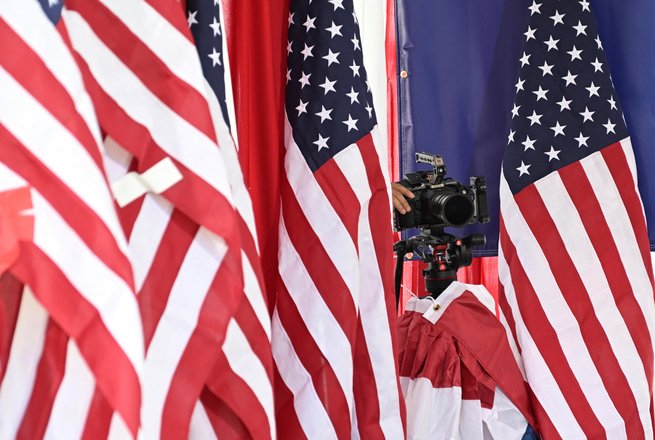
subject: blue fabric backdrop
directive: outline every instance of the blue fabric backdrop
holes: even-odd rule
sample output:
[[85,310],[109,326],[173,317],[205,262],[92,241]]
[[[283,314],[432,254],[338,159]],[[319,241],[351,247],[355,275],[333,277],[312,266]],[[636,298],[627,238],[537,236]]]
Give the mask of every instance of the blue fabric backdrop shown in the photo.
[[[487,176],[491,221],[488,225],[478,225],[452,232],[463,235],[473,232],[484,232],[487,236],[487,244],[477,255],[496,255],[498,239],[498,187],[501,161],[509,130],[518,60],[521,53],[530,0],[397,0],[399,68],[408,72],[408,77],[399,79],[400,157],[401,175],[415,169],[414,151],[428,151],[444,156],[449,176],[467,182],[470,175]],[[655,138],[655,26],[655,3],[651,0],[591,0],[599,22],[601,38],[606,50],[617,91],[624,109],[636,152],[640,181],[640,188],[649,221],[651,248],[655,250],[655,175],[655,150],[649,146],[649,140]]]

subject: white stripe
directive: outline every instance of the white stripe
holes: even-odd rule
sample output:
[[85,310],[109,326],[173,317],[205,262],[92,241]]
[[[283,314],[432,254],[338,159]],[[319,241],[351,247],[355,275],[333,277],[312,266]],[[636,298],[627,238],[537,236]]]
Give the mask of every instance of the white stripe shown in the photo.
[[11,349],[3,380],[0,384],[0,438],[5,439],[15,438],[31,396],[39,363],[44,347],[48,316],[46,311],[36,300],[30,289],[26,287],[23,291],[19,312],[13,337]]
[[384,286],[382,280],[368,214],[371,197],[371,190],[367,177],[367,172],[359,148],[355,145],[339,152],[334,159],[355,193],[360,203],[358,233],[359,254],[364,257],[359,258],[360,278],[359,313],[374,375],[380,412],[380,426],[386,438],[400,438],[404,437],[400,408],[400,401],[390,325],[386,306]]
[[[26,90],[2,68],[0,68],[0,87],[3,91],[3,97],[0,101],[0,121],[21,143],[29,151],[92,209],[102,222],[106,224],[122,251],[126,253],[126,244],[115,213],[112,199],[102,172],[76,137],[63,126]],[[35,130],[35,121],[39,122]]]
[[146,2],[135,2],[128,0],[98,0],[106,7],[146,46],[159,58],[174,75],[194,88],[203,96],[204,92],[201,65],[194,44],[188,39],[153,7]]
[[228,326],[224,344],[222,348],[228,362],[234,373],[242,379],[252,391],[266,413],[270,428],[271,439],[275,438],[276,431],[272,385],[268,378],[268,375],[264,366],[261,361],[253,351],[248,340],[239,326],[233,318]]
[[518,346],[518,341],[516,341],[512,332],[510,326],[502,309],[499,307],[499,320],[503,326],[505,330],[508,342],[514,358],[523,378],[524,381],[527,381],[525,370],[523,365],[523,361],[521,353]]
[[200,401],[197,401],[192,414],[190,425],[189,438],[191,440],[217,440],[217,437],[214,431],[206,411],[204,407]]
[[98,312],[109,332],[124,352],[138,374],[143,360],[143,341],[139,308],[134,294],[129,286],[98,258],[41,195],[33,192],[33,202],[35,217],[34,241],[62,272],[75,288]]
[[134,224],[130,235],[129,246],[133,260],[133,266],[136,290],[140,292],[152,267],[163,238],[169,224],[173,210],[173,206],[167,201],[160,196],[146,195]]
[[501,203],[501,212],[510,239],[514,244],[520,262],[533,287],[545,314],[556,331],[559,343],[580,386],[596,416],[607,432],[608,437],[618,439],[626,437],[625,425],[623,420],[613,404],[588,351],[578,323],[565,300],[552,273],[547,259],[527,223],[523,217],[503,176],[501,175],[500,195]]
[[75,108],[83,119],[96,144],[100,145],[100,133],[93,104],[84,86],[83,78],[75,61],[70,51],[59,33],[44,13],[42,8],[37,1],[15,2],[8,0],[3,0],[0,9],[0,15],[7,23],[38,56],[45,64],[47,68],[73,99]]
[[88,413],[95,390],[95,381],[94,376],[81,355],[73,339],[69,339],[67,346],[65,370],[65,374],[57,392],[44,436],[45,439],[60,439],[64,440],[81,438],[86,424]]
[[[642,362],[631,335],[617,305],[600,260],[588,235],[574,203],[558,173],[552,173],[534,183],[566,247],[568,253],[584,285],[586,292],[575,292],[579,295],[586,295],[591,303],[596,317],[603,328],[606,336],[634,396],[647,437],[652,437],[652,426],[650,420],[650,389]],[[612,180],[609,174],[602,181]]]
[[213,234],[204,228],[200,228],[186,254],[170,292],[165,310],[160,319],[147,352],[142,379],[143,400],[141,413],[144,438],[159,438],[163,411],[171,382],[177,370],[180,359],[198,322],[198,317],[209,289],[227,251],[227,246]]
[[111,420],[107,440],[127,440],[133,438],[131,433],[129,429],[122,418],[116,413],[114,413]]
[[604,216],[609,226],[613,240],[619,247],[621,261],[628,277],[632,290],[646,321],[651,340],[655,347],[655,302],[653,298],[653,287],[648,273],[639,249],[639,245],[627,211],[623,203],[618,189],[604,160],[600,154],[596,153],[582,160],[581,163],[590,182],[595,195],[599,203]]
[[522,350],[523,365],[528,383],[531,389],[558,432],[564,439],[584,439],[585,435],[575,418],[557,383],[526,326],[519,309],[518,300],[513,285],[510,271],[504,256],[502,248],[499,243],[498,258],[499,280],[503,285],[506,298],[514,318],[516,335]]
[[[241,252],[244,286],[244,292],[260,324],[267,336],[269,342],[271,338],[270,319],[268,312],[268,306],[266,302],[265,294],[262,289],[252,267],[251,262],[245,252]],[[259,261],[255,261],[255,264],[259,264]]]
[[273,310],[272,323],[273,342],[272,346],[274,359],[281,377],[284,383],[295,397],[293,402],[296,415],[305,435],[310,439],[337,439],[337,435],[329,417],[313,386],[311,377],[298,358],[294,348],[281,322],[277,310]]
[[[411,379],[403,377],[404,387],[406,387],[407,423],[407,438],[411,440],[427,439],[442,440],[476,438],[485,438],[481,435],[470,437],[460,437],[460,417],[462,401],[462,392],[461,387],[440,388],[434,388],[430,379],[424,378]],[[481,419],[477,425],[481,431]]]
[[127,66],[109,50],[93,31],[83,17],[77,13],[64,9],[62,16],[65,20],[74,47],[86,61],[92,74],[98,83],[132,119],[146,127],[153,139],[161,149],[207,182],[223,194],[230,195],[229,186],[224,172],[225,168],[222,157],[216,143],[167,106],[144,85]]
[[282,212],[280,216],[279,241],[279,269],[280,275],[309,332],[336,375],[350,410],[352,409],[353,397],[353,370],[351,345],[340,324],[335,318],[316,287],[301,258],[294,247],[288,234]]
[[351,263],[359,259],[357,251],[350,235],[324,193],[291,135],[291,128],[285,116],[285,143],[286,147],[285,164],[287,178],[304,215],[321,242],[323,247],[347,286],[353,298],[353,303],[358,305],[359,279],[359,267]]

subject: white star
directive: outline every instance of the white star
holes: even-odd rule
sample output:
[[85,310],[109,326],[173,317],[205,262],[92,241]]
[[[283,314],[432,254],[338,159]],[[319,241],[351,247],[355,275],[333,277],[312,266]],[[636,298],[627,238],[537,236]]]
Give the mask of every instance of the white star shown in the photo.
[[542,76],[549,74],[552,76],[552,67],[553,69],[554,65],[548,65],[546,61],[545,60],[543,65],[538,67],[538,68],[542,70]]
[[314,47],[315,46],[307,46],[307,44],[304,44],[305,47],[304,48],[301,52],[303,55],[303,60],[305,60],[309,57],[313,57],[312,51]]
[[529,65],[529,59],[531,55],[532,54],[526,54],[524,51],[522,58],[520,59],[521,65],[522,68],[525,65]]
[[216,50],[213,46],[212,51],[212,53],[207,55],[211,60],[212,58],[212,67],[214,67],[217,65],[221,65],[220,57],[221,53],[216,51]]
[[550,158],[548,160],[549,162],[554,159],[559,160],[558,154],[562,151],[560,150],[555,150],[552,145],[550,151],[544,153]]
[[580,113],[583,117],[583,122],[589,121],[594,122],[593,119],[592,115],[596,112],[595,111],[591,111],[587,108],[589,107],[585,107],[585,111]]
[[360,42],[357,37],[358,36],[354,35],[353,39],[349,40],[353,43],[354,47],[354,50],[360,50],[361,52]]
[[340,30],[342,26],[343,25],[335,25],[334,21],[332,21],[331,26],[331,27],[324,29],[331,33],[331,38],[332,38],[336,35],[342,36]]
[[589,2],[587,0],[583,0],[579,2],[582,7],[582,10],[585,11],[585,10],[590,12],[589,6]]
[[601,124],[607,129],[607,133],[605,134],[609,134],[611,133],[615,134],[615,132],[614,128],[616,125],[617,124],[612,124],[610,119],[608,118],[607,124]]
[[373,117],[372,116],[372,114],[373,108],[367,103],[366,107],[365,108],[367,111],[369,115],[369,118]]
[[354,91],[354,89],[352,86],[351,89],[350,93],[347,93],[346,96],[348,96],[351,100],[351,105],[356,102],[359,103],[358,98],[359,97],[357,97],[359,93]]
[[217,21],[217,17],[214,16],[213,18],[213,22],[208,26],[213,29],[213,36],[221,35],[220,25],[221,27],[221,25],[219,21]]
[[557,44],[559,41],[559,39],[555,40],[551,35],[549,38],[549,40],[544,42],[548,47],[548,51],[551,51],[549,50],[553,49],[557,50]]
[[293,52],[292,45],[293,42],[292,41],[288,41],[287,48],[287,54],[289,54]]
[[350,66],[349,66],[353,72],[353,77],[358,76],[360,76],[359,72],[360,66],[356,64],[355,60],[353,60],[353,64]]
[[530,174],[528,170],[531,165],[526,165],[522,160],[521,162],[521,166],[515,169],[520,172],[519,178],[520,177],[525,174],[529,175]]
[[513,105],[512,114],[512,119],[516,116],[520,115],[518,111],[521,106],[517,106],[516,104]]
[[303,102],[301,98],[299,105],[295,108],[298,112],[298,117],[303,113],[307,113],[307,112],[306,108],[309,102]]
[[590,63],[594,66],[594,72],[599,72],[597,71],[603,72],[602,67],[602,62],[599,61],[597,57],[596,57],[594,62]]
[[514,130],[510,130],[510,132],[508,136],[508,140],[507,144],[509,145],[511,142],[515,142],[515,138],[514,137],[516,132]]
[[553,21],[553,26],[555,26],[559,23],[564,25],[563,18],[566,15],[564,14],[560,14],[556,9],[555,15],[550,17]]
[[602,49],[602,44],[598,35],[595,39],[596,43],[597,43],[598,49]]
[[321,123],[323,123],[326,119],[328,120],[332,120],[331,116],[330,115],[333,110],[334,109],[327,109],[323,106],[321,106],[321,111],[314,114],[321,118]]
[[579,144],[578,146],[579,148],[584,145],[585,146],[587,146],[587,143],[586,143],[589,138],[590,137],[584,137],[580,131],[580,135],[574,140],[577,140]]
[[576,36],[579,36],[580,34],[587,35],[586,32],[586,25],[582,25],[581,21],[579,20],[577,25],[576,26],[572,26],[577,32]]
[[312,18],[308,15],[304,24],[302,25],[306,27],[306,32],[313,28],[314,29],[316,28],[314,24],[314,22],[316,19],[316,17]]
[[188,14],[187,20],[188,26],[190,29],[193,24],[198,24],[198,22],[196,18],[196,16],[198,12],[197,10],[192,12],[189,9]]
[[535,150],[534,145],[536,141],[537,140],[532,140],[528,137],[530,136],[526,136],[526,140],[521,143],[524,147],[524,151],[526,151],[529,149]]
[[517,93],[520,90],[524,90],[523,85],[525,82],[525,80],[523,80],[519,79],[519,80],[515,86]]
[[576,59],[580,59],[581,61],[581,54],[582,50],[577,50],[575,46],[576,45],[574,45],[571,51],[567,51],[567,52],[571,57],[571,61],[575,60]]
[[291,79],[291,69],[287,69],[286,78],[286,82],[288,83]]
[[290,12],[288,18],[288,26],[295,24],[294,19],[295,12],[293,13]]
[[355,12],[352,13],[353,19],[355,24],[359,24],[358,21],[357,17],[355,13]]
[[547,100],[546,95],[548,92],[548,90],[543,90],[541,86],[539,86],[539,89],[533,92],[537,97],[537,101],[541,100],[542,99]]
[[214,0],[214,6],[220,6],[220,0]]
[[331,81],[326,77],[325,81],[324,83],[319,85],[320,87],[324,88],[324,95],[327,95],[328,92],[332,91],[336,93],[336,89],[335,91],[334,86],[335,85],[337,81]]
[[530,125],[531,126],[535,124],[541,125],[540,118],[544,115],[539,115],[535,113],[537,112],[533,110],[533,114],[532,115],[527,117],[531,122]]
[[55,5],[59,4],[59,0],[48,0],[48,6],[51,7],[55,6]]
[[329,137],[323,138],[319,133],[319,136],[317,140],[312,143],[318,146],[318,151],[319,151],[324,148],[327,149],[329,149],[328,145],[327,147],[327,142],[329,139]]
[[337,58],[340,53],[339,52],[335,53],[332,52],[331,49],[329,49],[328,54],[322,58],[328,61],[328,68],[332,63],[336,63],[339,64],[339,62]]
[[564,79],[566,82],[566,86],[572,84],[576,85],[575,78],[577,78],[578,75],[572,75],[570,71],[571,70],[569,70],[567,75],[561,78]]
[[349,113],[348,120],[341,122],[348,126],[348,132],[349,132],[353,129],[357,131],[358,130],[356,126],[356,124],[358,120],[356,119],[352,119],[351,115]]
[[559,125],[561,124],[557,121],[555,126],[551,127],[550,127],[554,132],[554,137],[561,134],[562,135],[564,135],[564,128],[566,128],[566,125]]
[[528,8],[531,12],[531,16],[536,13],[541,13],[540,10],[541,3],[537,4],[536,1],[533,0],[533,1],[532,5]]
[[571,104],[572,100],[566,100],[564,96],[560,99],[562,100],[556,103],[560,106],[560,111],[562,111],[565,109],[571,110],[570,109],[570,102]]
[[334,5],[334,10],[335,12],[338,8],[345,9],[342,4],[344,0],[327,0]]
[[305,74],[302,70],[301,73],[301,78],[298,80],[301,84],[301,91],[306,85],[310,85],[309,79],[312,74],[311,73],[307,74]]
[[589,98],[590,98],[595,95],[595,96],[599,96],[598,91],[601,88],[597,86],[596,87],[592,81],[589,87],[585,87],[586,90],[589,91]]
[[618,109],[616,105],[616,101],[614,100],[613,96],[609,96],[611,97],[607,100],[611,107],[611,109],[617,110]]
[[535,35],[536,29],[533,29],[529,26],[527,31],[523,34],[525,35],[527,39],[526,41],[528,41],[531,39],[535,39]]

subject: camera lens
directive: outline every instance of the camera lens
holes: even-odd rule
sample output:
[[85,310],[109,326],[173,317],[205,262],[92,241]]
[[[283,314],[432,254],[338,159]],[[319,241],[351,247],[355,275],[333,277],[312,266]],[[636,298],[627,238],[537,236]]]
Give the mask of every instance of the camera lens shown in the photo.
[[469,223],[474,213],[474,207],[472,201],[465,195],[457,193],[442,194],[444,193],[435,196],[430,203],[430,207],[434,215],[442,219],[442,221],[451,226],[457,227],[465,225]]

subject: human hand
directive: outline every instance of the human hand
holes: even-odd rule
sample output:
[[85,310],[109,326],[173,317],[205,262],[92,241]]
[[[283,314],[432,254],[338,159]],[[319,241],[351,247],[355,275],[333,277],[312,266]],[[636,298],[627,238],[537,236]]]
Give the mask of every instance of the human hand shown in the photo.
[[412,191],[407,188],[399,183],[393,182],[391,184],[393,205],[395,209],[399,211],[401,214],[405,214],[411,211],[411,207],[407,201],[407,198],[412,199],[415,197]]

